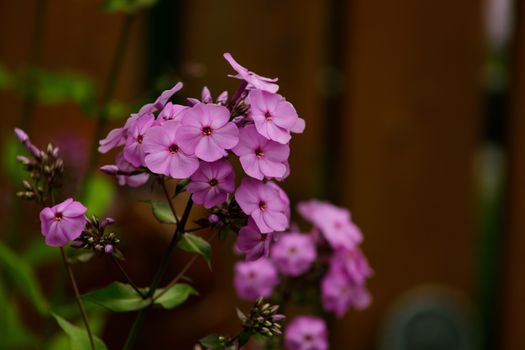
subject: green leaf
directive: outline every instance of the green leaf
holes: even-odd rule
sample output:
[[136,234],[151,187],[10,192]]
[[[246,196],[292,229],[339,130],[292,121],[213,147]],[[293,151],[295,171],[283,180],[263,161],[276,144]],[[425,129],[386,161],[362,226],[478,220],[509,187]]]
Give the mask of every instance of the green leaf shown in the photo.
[[190,183],[190,179],[182,179],[177,182],[174,197],[175,197],[186,190],[187,185]]
[[198,254],[204,257],[211,271],[211,253],[212,255],[211,245],[205,240],[200,237],[190,233],[184,233],[178,246],[184,251]]
[[213,350],[220,350],[225,349],[225,346],[221,340],[222,336],[218,334],[211,334],[207,336],[199,340],[199,341],[206,349]]
[[115,189],[108,177],[99,175],[90,176],[86,184],[83,201],[84,205],[88,208],[88,215],[103,216],[107,211],[115,195]]
[[21,293],[25,294],[31,301],[40,314],[47,314],[49,310],[47,302],[42,293],[38,282],[30,265],[24,260],[11,250],[4,244],[0,241],[0,266],[10,278],[12,284],[13,283]]
[[170,207],[167,202],[147,201],[151,204],[152,211],[155,217],[160,223],[169,224],[175,224],[176,222],[175,216],[173,214]]
[[148,300],[144,300],[130,285],[118,282],[114,282],[108,286],[108,287],[90,292],[81,296],[83,300],[102,306],[114,312],[122,312],[135,311],[144,308],[149,304]]
[[[52,313],[53,316],[56,320],[59,325],[69,337],[71,350],[91,350],[91,347],[88,335],[86,330],[82,328],[75,326],[56,314]],[[106,345],[97,337],[93,335],[96,350],[107,350]]]
[[145,8],[154,6],[159,0],[105,0],[102,5],[103,10],[110,12],[121,12],[132,13],[141,9],[141,8]]
[[[192,287],[187,284],[181,283],[174,285],[157,299],[155,300],[155,304],[158,304],[167,309],[171,309],[176,307],[182,304],[187,300],[190,295],[198,295],[197,291]],[[155,291],[154,297],[159,294],[164,290],[162,289]]]

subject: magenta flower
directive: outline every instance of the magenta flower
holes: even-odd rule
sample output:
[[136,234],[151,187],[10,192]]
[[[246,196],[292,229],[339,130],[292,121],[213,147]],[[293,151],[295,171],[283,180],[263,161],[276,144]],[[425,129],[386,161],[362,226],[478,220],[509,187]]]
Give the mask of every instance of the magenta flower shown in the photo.
[[178,121],[173,120],[165,122],[162,126],[156,126],[147,130],[143,138],[143,152],[145,153],[144,162],[145,166],[154,173],[161,174],[177,179],[183,179],[192,175],[199,168],[199,161],[195,156],[186,154],[180,147],[175,135],[180,125]]
[[321,232],[328,243],[335,249],[341,249],[352,250],[356,245],[362,241],[362,235],[358,227],[351,221],[351,217],[349,211],[345,209],[337,207],[330,203],[316,200],[310,200],[312,201],[302,202],[297,205],[297,211],[306,219],[313,223]]
[[287,350],[328,350],[328,334],[326,324],[321,318],[312,316],[298,316],[292,320],[286,328],[284,337],[285,339],[285,345]]
[[[149,174],[144,172],[139,174],[129,175],[124,175],[120,174],[116,175],[117,180],[120,186],[128,186],[133,188],[141,186],[147,182],[149,178]],[[135,167],[125,159],[122,152],[117,155],[115,161],[118,172],[130,174],[134,172],[139,169]]]
[[250,112],[249,117],[253,119],[257,132],[266,138],[282,144],[288,143],[291,138],[291,130],[300,130],[297,126],[299,122],[299,118],[295,109],[292,104],[284,99],[281,95],[259,90],[251,90],[247,98],[250,105]]
[[45,238],[46,245],[62,247],[66,245],[69,241],[74,240],[80,236],[85,226],[87,220],[84,215],[87,210],[81,203],[69,198],[63,202],[50,208],[51,207],[46,207],[40,212],[41,230]]
[[128,131],[128,135],[126,143],[123,154],[125,159],[135,167],[139,167],[144,165],[144,161],[145,153],[143,145],[145,135],[148,129],[152,127],[155,121],[153,114],[145,114],[138,117]]
[[271,254],[271,258],[277,268],[282,274],[292,276],[299,276],[308,270],[317,256],[315,244],[311,236],[306,234],[296,233],[285,233],[279,238],[278,242],[273,245]]
[[238,142],[238,128],[234,123],[229,122],[230,112],[226,107],[217,105],[200,103],[184,111],[180,127],[177,131],[176,136],[180,146],[186,154],[194,154],[199,158],[205,161],[212,162],[221,158],[228,154],[226,150],[230,149],[236,146]]
[[261,233],[252,218],[248,218],[248,224],[240,229],[236,241],[236,248],[241,252],[246,254],[245,261],[253,261],[263,257],[268,257],[270,253],[270,247],[275,238],[273,233]]
[[356,284],[363,284],[365,280],[373,275],[373,271],[370,266],[367,259],[359,248],[356,248],[352,250],[338,249],[332,257],[330,263],[335,266],[346,274],[348,278]]
[[124,145],[126,141],[125,132],[125,128],[118,128],[111,130],[105,138],[99,141],[99,145],[98,150],[101,153],[106,153],[112,149],[119,146]]
[[235,265],[234,285],[237,293],[240,298],[253,301],[260,297],[269,297],[272,293],[274,288],[278,283],[278,277],[276,269],[270,261],[266,258],[262,258],[257,260],[248,262],[246,261],[237,262]]
[[279,86],[274,83],[278,81],[278,78],[270,78],[264,77],[250,71],[236,62],[230,53],[224,53],[224,57],[228,62],[231,66],[237,73],[236,75],[228,75],[231,77],[243,80],[249,85],[246,86],[250,89],[258,89],[272,93],[279,91]]
[[189,107],[181,105],[175,104],[170,103],[172,102],[168,102],[164,108],[160,111],[155,124],[160,125],[161,125],[168,121],[172,121],[172,120],[180,122],[182,118],[183,113],[182,112]]
[[[203,103],[213,103],[213,98],[209,89],[205,86],[202,90],[201,95],[201,100],[194,98],[187,98],[187,100],[191,106],[195,105],[202,102]],[[220,105],[225,105],[228,99],[228,93],[227,91],[223,91],[216,99],[216,103]]]
[[140,115],[146,114],[150,114],[163,109],[168,102],[171,97],[180,90],[182,89],[183,85],[181,82],[179,82],[171,88],[163,91],[159,97],[152,103],[147,104],[142,107],[141,108],[138,113]]
[[235,181],[233,168],[229,161],[223,158],[212,163],[201,162],[199,168],[191,177],[191,181],[187,188],[188,192],[193,193],[192,197],[195,203],[204,205],[204,207],[208,209],[213,207],[226,201],[228,194],[233,192],[235,188]]
[[286,230],[289,224],[289,219],[286,214],[288,213],[289,207],[285,202],[276,188],[271,185],[249,178],[244,178],[235,194],[235,198],[244,213],[252,217],[262,233],[278,232]]
[[287,172],[287,166],[286,166],[290,151],[289,145],[285,145],[269,140],[257,133],[256,129],[253,125],[249,125],[239,130],[239,143],[233,148],[233,152],[240,157],[241,164],[246,174],[259,180],[266,178],[283,178]]

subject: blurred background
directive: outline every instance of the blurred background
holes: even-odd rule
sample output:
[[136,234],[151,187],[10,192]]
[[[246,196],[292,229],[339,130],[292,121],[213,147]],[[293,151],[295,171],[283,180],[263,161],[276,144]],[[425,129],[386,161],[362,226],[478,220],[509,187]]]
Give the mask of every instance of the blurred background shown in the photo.
[[[19,149],[11,134],[14,127],[23,127],[40,147],[50,141],[61,147],[68,174],[63,194],[82,198],[95,212],[106,213],[116,219],[128,270],[139,285],[148,284],[170,235],[170,227],[159,228],[146,205],[138,201],[160,195],[147,187],[136,191],[117,187],[111,178],[96,174],[96,166],[111,162],[111,157],[90,155],[97,140],[158,92],[180,80],[185,83],[184,96],[199,96],[201,87],[207,85],[215,96],[225,88],[232,93],[238,83],[225,75],[232,72],[221,54],[228,51],[243,65],[264,76],[278,76],[282,92],[307,122],[306,132],[293,138],[290,176],[283,184],[293,201],[320,196],[348,208],[365,235],[364,249],[376,274],[368,285],[375,300],[368,310],[350,313],[330,328],[332,349],[525,349],[525,98],[525,8],[522,2],[507,0],[376,1],[366,0],[209,1],[141,0],[144,8],[120,10],[125,1],[63,0],[0,0],[0,131],[2,147],[0,261],[0,348],[42,348],[31,344],[32,334],[46,334],[55,350],[61,340],[53,338],[53,326],[35,312],[33,304],[17,292],[17,286],[32,297],[57,300],[70,298],[57,252],[43,247],[35,206],[15,198],[21,170],[13,160]],[[202,296],[173,311],[151,311],[136,348],[187,349],[198,339],[211,332],[234,332],[238,327],[234,306],[248,306],[236,299],[231,282],[234,257],[231,242],[214,243],[213,275],[201,260],[188,272]],[[102,286],[121,277],[109,262],[102,259],[76,267],[82,292]],[[97,328],[110,349],[121,348],[134,314],[97,315]],[[171,273],[176,273],[189,257],[180,253],[172,260]],[[22,272],[9,269],[24,265]]]

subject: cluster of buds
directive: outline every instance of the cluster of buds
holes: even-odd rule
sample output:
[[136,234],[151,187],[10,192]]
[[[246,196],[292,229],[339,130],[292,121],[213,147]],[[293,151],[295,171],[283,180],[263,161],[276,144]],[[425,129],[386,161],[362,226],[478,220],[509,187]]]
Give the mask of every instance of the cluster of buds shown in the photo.
[[21,163],[29,174],[31,181],[23,180],[24,190],[17,193],[17,197],[30,200],[37,200],[43,202],[47,201],[47,196],[51,194],[52,190],[60,186],[60,182],[64,168],[63,161],[58,156],[60,150],[49,143],[45,150],[41,150],[32,144],[27,134],[22,129],[15,129],[15,133],[18,139],[29,153],[29,156],[17,155],[17,160]]
[[272,305],[268,303],[264,303],[264,298],[258,298],[255,304],[248,315],[246,315],[239,310],[237,310],[238,316],[242,322],[244,331],[253,334],[258,334],[269,337],[278,336],[282,335],[282,323],[285,318],[284,314],[278,314],[279,305]]
[[83,249],[87,249],[97,253],[113,254],[116,257],[120,257],[120,253],[116,248],[120,242],[120,241],[113,232],[106,233],[106,227],[116,222],[111,218],[107,218],[100,220],[94,216],[87,220],[85,227],[81,235],[73,242],[73,247]]

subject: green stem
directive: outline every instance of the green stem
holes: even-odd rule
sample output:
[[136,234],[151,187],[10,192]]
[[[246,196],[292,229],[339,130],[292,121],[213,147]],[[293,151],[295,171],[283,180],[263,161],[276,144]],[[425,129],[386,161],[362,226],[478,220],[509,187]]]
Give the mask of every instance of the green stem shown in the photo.
[[[181,219],[176,228],[169,245],[165,252],[158,269],[154,277],[147,294],[146,295],[147,298],[151,298],[154,294],[155,291],[159,286],[169,264],[170,259],[173,252],[183,235],[187,221],[193,205],[193,202],[190,196],[187,203]],[[147,306],[139,311],[131,329],[123,349],[126,350],[131,350],[133,346],[139,331],[145,319],[146,314],[153,304],[153,301]]]
[[92,333],[89,324],[86,311],[83,304],[82,299],[81,301],[79,290],[70,264],[68,263],[66,254],[63,247],[60,247],[60,249],[64,265],[69,275],[70,280],[74,291],[77,303],[79,307],[84,324],[85,328],[87,332],[91,347],[94,350],[96,350],[94,341]]
[[113,256],[111,256],[112,261],[113,261],[119,270],[126,280],[132,287],[142,299],[146,299],[146,296],[140,289],[133,281],[126,271],[122,265],[118,260],[118,259]]

